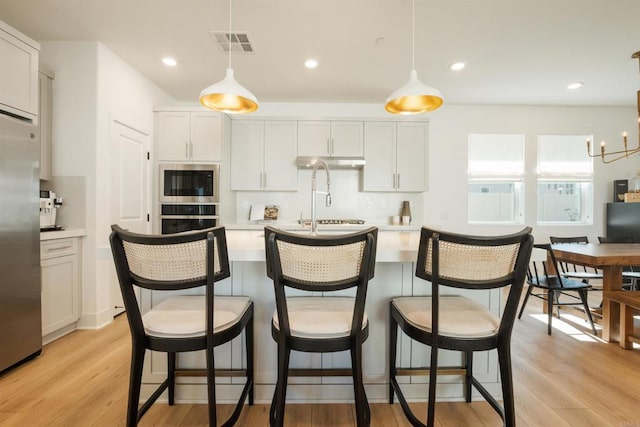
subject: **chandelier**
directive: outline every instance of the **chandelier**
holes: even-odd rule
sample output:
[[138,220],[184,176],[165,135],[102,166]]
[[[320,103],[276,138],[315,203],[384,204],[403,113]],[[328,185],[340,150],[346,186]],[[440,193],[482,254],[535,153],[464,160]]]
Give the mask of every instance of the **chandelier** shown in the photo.
[[[588,155],[591,157],[599,157],[603,163],[610,163],[630,156],[635,154],[640,153],[640,89],[637,93],[638,125],[638,146],[630,149],[628,147],[627,132],[622,133],[624,149],[618,151],[606,152],[605,141],[602,141],[600,145],[600,154],[592,154],[591,147],[591,140],[588,138],[586,142]],[[640,51],[633,53],[631,58],[640,60]]]

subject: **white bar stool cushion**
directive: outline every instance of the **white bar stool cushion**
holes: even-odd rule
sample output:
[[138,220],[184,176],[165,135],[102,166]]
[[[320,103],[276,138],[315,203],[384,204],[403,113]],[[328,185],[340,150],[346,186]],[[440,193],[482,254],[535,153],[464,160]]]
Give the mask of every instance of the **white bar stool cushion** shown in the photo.
[[[351,332],[351,326],[355,302],[355,298],[351,297],[288,297],[286,301],[290,328],[292,336],[303,338],[328,339],[349,336]],[[276,310],[273,315],[272,321],[276,329],[279,329],[279,322]],[[362,329],[366,327],[368,320],[366,312],[363,317]]]
[[[167,298],[142,316],[145,332],[151,336],[165,338],[177,338],[201,336],[205,334],[206,324],[205,318],[206,314],[206,305],[205,296],[201,295],[196,296],[182,295]],[[238,322],[249,306],[249,298],[244,296],[214,296],[214,334],[223,331]]]
[[[495,335],[500,325],[500,319],[482,305],[463,296],[448,295],[440,297],[439,306],[439,336],[478,338]],[[392,299],[393,304],[407,321],[414,326],[426,331],[431,331],[432,314],[431,309],[432,297],[400,297]]]

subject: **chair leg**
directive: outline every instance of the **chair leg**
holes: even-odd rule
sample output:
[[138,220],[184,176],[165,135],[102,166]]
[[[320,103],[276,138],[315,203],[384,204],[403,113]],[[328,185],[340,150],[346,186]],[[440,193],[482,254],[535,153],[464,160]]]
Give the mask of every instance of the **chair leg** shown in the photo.
[[173,406],[175,399],[175,381],[176,359],[176,353],[170,351],[167,355],[167,368],[168,376],[167,374],[168,384],[168,404]]
[[526,305],[528,301],[529,297],[532,292],[533,286],[529,285],[526,292],[525,297],[521,306],[521,308],[518,315],[518,319],[520,319],[524,311]]
[[146,351],[145,347],[134,342],[132,346],[132,355],[130,371],[130,376],[128,400],[127,417],[126,423],[127,427],[133,427],[137,425],[138,419],[138,407],[139,403],[145,351]]
[[584,309],[591,326],[594,335],[598,335],[596,330],[591,312],[588,305],[587,295],[587,291],[585,290],[578,291],[584,307]]
[[431,354],[429,370],[429,382],[428,403],[427,422],[427,426],[434,427],[435,417],[436,389],[437,381],[438,359],[438,351],[437,342],[433,342],[431,349]]
[[351,352],[352,374],[356,409],[357,427],[365,427],[370,425],[370,410],[366,394],[363,383],[362,366],[362,341],[353,342],[352,339]]
[[[389,318],[389,329],[390,333],[389,342],[389,356],[388,361],[389,374],[391,378],[395,378],[397,372],[396,367],[397,347],[397,343],[398,327],[392,313],[393,311],[393,307],[391,307]],[[394,403],[394,390],[393,386],[392,381],[389,381],[389,403],[392,404]]]
[[207,396],[209,420],[209,426],[212,427],[216,426],[217,421],[216,406],[215,377],[215,371],[214,348],[213,343],[207,343],[206,354],[207,385]]
[[465,394],[466,402],[471,402],[471,395],[473,372],[473,352],[471,351],[464,352],[465,362]]
[[553,308],[553,304],[555,296],[554,295],[554,291],[550,290],[548,291],[547,300],[548,322],[548,335],[551,335],[552,327]]
[[270,425],[281,427],[283,426],[286,395],[288,376],[290,353],[291,350],[286,346],[284,337],[281,337],[278,343],[278,378],[270,410]]
[[513,389],[512,366],[511,362],[510,343],[500,344],[497,349],[498,353],[499,365],[503,398],[504,418],[504,425],[508,427],[512,427],[516,425],[514,389]]
[[253,318],[251,318],[246,327],[245,336],[246,343],[245,343],[247,355],[247,369],[246,371],[247,379],[251,384],[248,397],[249,405],[254,405],[254,331]]

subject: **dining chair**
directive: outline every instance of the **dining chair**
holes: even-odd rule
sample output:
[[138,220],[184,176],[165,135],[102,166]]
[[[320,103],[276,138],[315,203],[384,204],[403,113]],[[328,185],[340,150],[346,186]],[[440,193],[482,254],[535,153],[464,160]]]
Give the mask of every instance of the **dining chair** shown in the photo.
[[[422,227],[415,274],[418,278],[431,282],[431,295],[396,297],[390,303],[389,371],[389,403],[393,404],[395,392],[407,419],[415,426],[433,426],[435,419],[436,385],[439,374],[464,375],[464,397],[470,403],[473,386],[502,418],[506,426],[516,426],[510,347],[511,334],[526,274],[527,265],[532,248],[533,240],[530,226],[515,234],[502,236],[472,236],[439,231]],[[503,399],[502,407],[497,401],[473,374],[473,352],[497,349]],[[407,402],[397,377],[423,375],[429,375],[427,414],[427,424],[422,423],[414,413]],[[396,366],[398,335],[398,327],[410,338],[430,347],[430,366],[402,368]],[[506,302],[502,311],[495,306],[491,309],[476,301],[497,288],[506,294]],[[462,352],[462,366],[439,368],[439,349]],[[455,294],[463,292],[466,296]]]
[[[216,426],[215,376],[238,376],[238,371],[215,370],[214,348],[231,341],[245,331],[246,367],[240,373],[247,377],[232,415],[221,425],[230,426],[236,422],[247,397],[251,406],[254,400],[253,381],[253,303],[245,296],[219,296],[214,293],[214,284],[230,276],[225,229],[221,227],[164,235],[145,235],[127,231],[113,224],[110,241],[132,340],[132,352],[126,426],[135,426],[146,412],[164,391],[168,390],[168,403],[173,406],[175,399],[176,376],[183,374],[206,375],[209,425]],[[146,350],[167,353],[167,377],[139,408],[141,384]],[[177,353],[205,350],[206,372],[185,372],[176,365]],[[137,302],[136,287],[153,291],[153,300],[163,300],[144,313]],[[176,293],[189,289],[188,295]],[[191,293],[199,288],[198,296]]]
[[[362,368],[362,346],[369,334],[369,324],[365,311],[365,302],[368,284],[374,275],[377,234],[377,228],[373,227],[354,233],[340,235],[312,236],[285,232],[269,226],[264,228],[268,278],[273,280],[274,285],[276,308],[272,318],[271,333],[277,344],[277,382],[270,409],[270,425],[283,426],[288,376],[340,375],[351,374],[353,381],[357,425],[361,427],[370,425],[370,411],[363,383]],[[326,371],[315,369],[297,371],[289,368],[291,350],[315,353],[326,352],[351,351],[351,368]],[[303,296],[287,295],[290,289],[302,291]],[[342,292],[337,296],[330,295],[348,289],[356,294],[347,296]]]
[[[552,330],[553,307],[556,307],[560,318],[560,306],[582,306],[593,333],[597,334],[590,309],[587,300],[587,291],[592,287],[588,283],[568,278],[557,272],[560,271],[556,257],[550,244],[536,244],[527,273],[527,290],[518,315],[520,320],[530,296],[545,300],[547,304],[548,323],[547,327],[549,336]],[[549,259],[555,267],[556,274],[552,274],[548,264]],[[538,288],[540,292],[532,292]],[[564,300],[559,299],[564,296]]]
[[[560,266],[560,271],[563,277],[580,280],[584,282],[592,285],[592,289],[594,288],[594,284],[589,281],[594,280],[602,280],[603,276],[601,272],[594,268],[590,268],[572,263],[570,262],[562,261],[557,264]],[[590,243],[587,236],[563,237],[551,236],[549,238],[551,244],[560,244],[569,243],[586,244]],[[596,288],[603,289],[599,284]]]
[[[640,267],[636,266],[624,266],[623,269],[623,289],[630,290],[639,290],[640,276]],[[627,243],[635,243],[634,237],[630,236],[626,236],[608,237],[598,236],[599,243],[604,244]],[[628,282],[625,284],[624,282]]]

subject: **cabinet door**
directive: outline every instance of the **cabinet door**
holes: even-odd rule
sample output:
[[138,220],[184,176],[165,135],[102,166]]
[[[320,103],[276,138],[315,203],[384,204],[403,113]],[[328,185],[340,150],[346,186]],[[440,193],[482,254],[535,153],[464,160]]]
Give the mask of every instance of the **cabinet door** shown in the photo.
[[398,191],[413,192],[419,192],[426,191],[428,187],[428,124],[423,122],[417,122],[411,123],[407,122],[405,123],[397,123],[397,142],[396,159],[397,181],[396,186]]
[[41,148],[40,159],[40,180],[50,180],[52,172],[51,150],[52,144],[51,138],[52,132],[52,79],[44,73],[39,73],[39,113],[38,124],[40,131],[40,144]]
[[297,154],[297,125],[295,121],[266,121],[264,125],[264,170],[263,187],[265,190],[284,191],[293,191],[297,190],[297,175],[298,171],[295,161]]
[[159,112],[157,118],[157,160],[162,161],[185,161],[189,159],[191,149],[190,144],[190,112]]
[[79,284],[79,264],[77,255],[68,255],[59,257],[46,259],[41,261],[42,281],[42,330],[43,336],[53,332],[78,320]]
[[222,161],[221,114],[213,112],[191,112],[190,153],[190,159],[197,161]]
[[396,124],[393,122],[366,122],[364,125],[364,155],[366,160],[366,164],[363,169],[363,191],[395,191],[395,169],[396,161],[395,157],[396,137]]
[[261,190],[263,185],[264,165],[263,161],[264,157],[263,153],[264,137],[264,121],[238,120],[232,120],[231,139],[231,190]]
[[0,75],[0,104],[9,107],[10,111],[19,114],[23,112],[35,117],[38,113],[38,99],[39,95],[38,74],[38,61],[39,55],[37,49],[8,33],[0,29]]
[[351,157],[355,156],[360,157],[364,155],[363,140],[363,123],[356,121],[335,121],[331,123],[331,156],[340,157]]
[[327,121],[298,121],[298,156],[330,156],[331,132],[331,122]]

